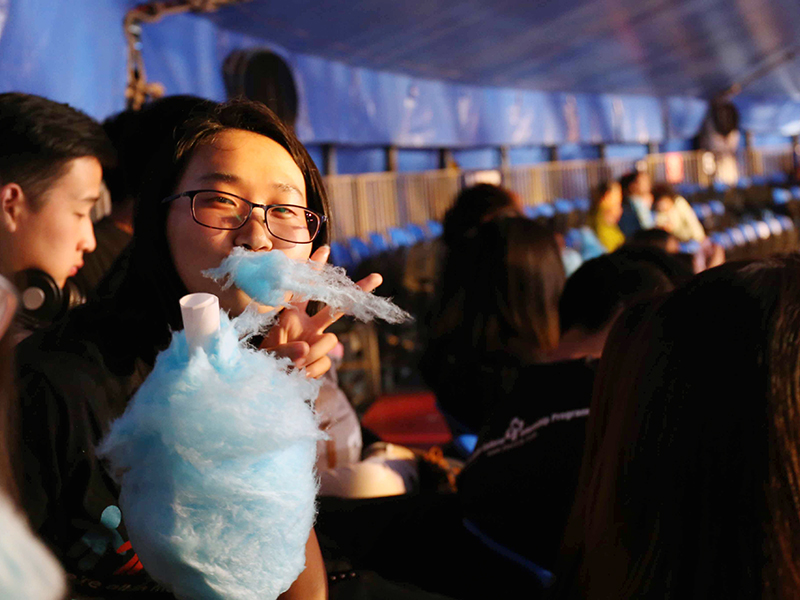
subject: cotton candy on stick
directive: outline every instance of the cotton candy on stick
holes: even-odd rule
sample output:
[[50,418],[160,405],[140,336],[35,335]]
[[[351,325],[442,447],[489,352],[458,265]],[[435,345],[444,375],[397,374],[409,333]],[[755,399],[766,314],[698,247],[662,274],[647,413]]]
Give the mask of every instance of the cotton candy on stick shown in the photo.
[[387,299],[365,292],[346,276],[344,269],[327,264],[310,261],[294,261],[281,252],[254,252],[236,247],[218,268],[209,270],[204,273],[226,286],[234,285],[258,301],[271,306],[285,305],[285,292],[291,292],[294,300],[314,300],[324,302],[332,311],[351,315],[364,322],[378,318],[391,323],[398,323],[411,319],[410,315]]
[[[247,347],[226,314],[196,298],[187,300],[185,322],[190,331],[175,333],[170,347],[159,355],[155,367],[97,451],[108,459],[121,484],[120,506],[132,546],[148,572],[181,599],[272,599],[287,589],[304,568],[306,541],[314,521],[317,484],[313,470],[317,439],[321,437],[311,406],[318,393],[319,383],[290,368],[290,361]],[[206,319],[194,320],[193,312],[220,318],[221,326],[216,334]]]

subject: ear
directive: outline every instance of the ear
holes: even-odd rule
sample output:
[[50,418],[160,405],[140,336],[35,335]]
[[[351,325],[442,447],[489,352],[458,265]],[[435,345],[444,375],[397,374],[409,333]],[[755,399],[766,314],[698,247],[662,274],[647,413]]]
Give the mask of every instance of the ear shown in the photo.
[[20,222],[20,218],[27,208],[27,201],[24,193],[21,187],[15,183],[9,183],[0,187],[0,226],[12,233],[18,228]]

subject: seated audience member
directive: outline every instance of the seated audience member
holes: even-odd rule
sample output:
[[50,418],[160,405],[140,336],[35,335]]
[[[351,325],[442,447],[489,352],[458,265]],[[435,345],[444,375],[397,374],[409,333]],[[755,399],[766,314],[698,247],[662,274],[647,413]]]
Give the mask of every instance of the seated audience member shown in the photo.
[[663,229],[655,228],[654,229],[640,230],[635,233],[630,237],[626,239],[626,246],[641,246],[657,248],[668,254],[675,254],[680,252],[680,241],[672,234],[668,231]]
[[622,212],[622,192],[619,184],[611,181],[599,185],[593,192],[589,215],[589,223],[600,242],[608,252],[612,252],[624,243],[625,237],[618,225]]
[[569,225],[567,216],[557,212],[551,221],[551,229],[554,235],[560,250],[566,276],[569,277],[579,268],[584,261],[580,251],[567,246],[567,236]]
[[[224,289],[201,273],[219,264],[235,247],[264,252],[280,251],[295,259],[327,259],[327,230],[321,217],[329,212],[322,179],[301,144],[265,107],[249,102],[233,102],[197,112],[155,151],[148,188],[142,191],[136,215],[133,241],[107,278],[115,284],[112,294],[99,293],[100,300],[71,312],[63,322],[28,339],[18,347],[25,475],[20,487],[33,525],[58,555],[72,579],[76,593],[118,598],[120,586],[132,586],[157,598],[163,592],[139,566],[134,569],[136,554],[127,542],[124,515],[119,518],[119,488],[94,453],[100,439],[153,368],[157,354],[169,344],[171,331],[183,329],[178,300],[191,291],[217,294],[222,308],[237,316],[251,303],[251,298],[236,287]],[[338,343],[335,335],[323,332],[332,319],[326,310],[311,318],[299,307],[283,312],[260,346],[293,359],[309,376],[319,377],[330,367],[329,351]],[[326,596],[326,579],[314,530],[309,532],[305,570],[284,596],[317,599]],[[192,191],[212,189],[227,196],[227,206],[243,208],[245,217],[237,229],[211,228],[207,220],[218,213],[205,212],[205,225],[193,209],[198,197]],[[303,240],[287,241],[272,234],[265,207],[275,204],[303,205],[306,223]],[[374,289],[381,279],[375,275],[360,283],[366,289]],[[237,203],[237,198],[259,204],[258,208]],[[118,518],[107,518],[108,507]]]
[[654,245],[648,244],[635,244],[631,245],[625,244],[613,254],[627,260],[648,263],[660,270],[670,281],[674,287],[679,287],[691,280],[695,273],[690,255],[675,254],[669,253]]
[[14,473],[20,466],[15,464],[18,453],[16,446],[17,438],[14,434],[17,428],[18,412],[15,405],[16,399],[14,391],[12,362],[14,342],[11,331],[18,302],[16,291],[8,280],[0,275],[0,531],[0,597],[18,600],[61,600],[66,595],[66,578],[56,559],[32,533],[19,503],[19,493]]
[[642,229],[650,229],[655,226],[652,212],[653,206],[653,196],[651,190],[651,180],[648,173],[641,171],[625,174],[620,180],[623,195],[622,214],[618,224],[623,234],[627,237]]
[[[513,554],[521,564],[531,563],[549,572],[553,571],[563,532],[574,497],[579,474],[596,365],[613,322],[624,308],[635,301],[671,290],[673,286],[662,272],[646,262],[633,262],[615,255],[608,255],[585,262],[567,282],[559,304],[562,335],[558,346],[539,362],[510,369],[492,392],[493,409],[481,431],[476,448],[458,479],[458,491],[467,528],[479,537],[500,545]],[[544,580],[549,579],[548,573],[540,572]]]
[[132,237],[135,205],[140,194],[143,181],[154,148],[164,136],[169,136],[191,110],[202,105],[210,106],[210,102],[193,96],[170,96],[153,101],[138,111],[127,110],[107,119],[102,125],[114,146],[118,164],[104,172],[104,178],[111,200],[111,213],[94,225],[96,244],[95,251],[85,256],[84,265],[74,278],[88,297],[92,297],[98,284]]
[[443,241],[450,248],[465,236],[473,234],[481,224],[499,217],[520,216],[522,212],[522,204],[517,195],[505,188],[490,184],[483,183],[465,189],[460,192],[451,208],[446,212],[443,222]]
[[655,215],[655,225],[669,232],[682,242],[693,240],[700,242],[705,241],[706,237],[705,231],[690,204],[683,197],[679,195],[667,184],[660,184],[653,187],[653,192]]
[[84,254],[94,251],[95,241],[90,213],[101,192],[102,168],[113,161],[113,149],[101,126],[86,115],[68,106],[36,96],[18,93],[0,93],[0,138],[4,141],[0,154],[0,274],[16,282],[22,297],[21,315],[28,329],[45,324],[63,315],[77,294],[72,285],[66,288],[68,280],[83,266]]
[[578,492],[564,539],[555,598],[599,599],[768,598],[788,599],[800,596],[797,568],[800,549],[800,474],[797,456],[800,340],[794,333],[800,330],[800,259],[795,255],[747,263],[733,263],[707,271],[654,305],[634,307],[620,317],[609,336],[596,378]]
[[439,406],[447,418],[454,435],[465,433],[477,434],[493,404],[491,393],[506,368],[540,361],[558,344],[558,303],[565,280],[559,249],[552,235],[545,228],[524,217],[491,220],[451,247],[444,270],[438,303],[430,322],[430,338],[420,366],[423,376],[436,395]]

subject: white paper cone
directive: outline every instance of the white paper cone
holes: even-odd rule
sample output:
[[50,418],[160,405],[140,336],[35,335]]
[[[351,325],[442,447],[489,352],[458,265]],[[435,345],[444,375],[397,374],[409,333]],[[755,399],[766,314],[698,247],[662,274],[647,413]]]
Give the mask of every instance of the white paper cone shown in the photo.
[[220,323],[219,301],[217,296],[207,293],[196,293],[186,295],[180,299],[180,303],[187,342],[190,348],[205,347],[208,340],[219,331]]

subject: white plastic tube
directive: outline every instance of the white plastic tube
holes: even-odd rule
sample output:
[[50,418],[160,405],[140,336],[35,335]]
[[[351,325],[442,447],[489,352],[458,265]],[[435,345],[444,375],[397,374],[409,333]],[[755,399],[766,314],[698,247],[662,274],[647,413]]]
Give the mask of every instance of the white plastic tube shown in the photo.
[[207,293],[193,293],[180,298],[180,303],[186,337],[190,350],[200,347],[205,348],[207,343],[220,329],[220,320],[219,301],[217,296]]

